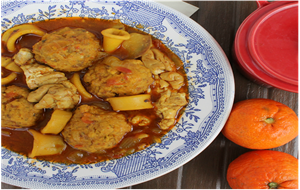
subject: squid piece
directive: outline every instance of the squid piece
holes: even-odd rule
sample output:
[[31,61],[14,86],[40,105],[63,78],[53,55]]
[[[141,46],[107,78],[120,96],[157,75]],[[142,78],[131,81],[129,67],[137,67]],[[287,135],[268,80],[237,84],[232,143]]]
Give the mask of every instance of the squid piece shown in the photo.
[[12,59],[9,57],[7,57],[1,56],[1,65],[2,67],[6,67],[10,62],[11,64]]
[[63,151],[64,151],[67,145],[64,142],[62,137],[60,136],[48,135],[44,135],[34,130],[31,129],[27,130],[31,133],[34,139],[33,147],[32,151],[28,156],[34,158],[32,157],[41,156],[45,156],[50,155],[59,154]]
[[28,34],[35,34],[39,36],[43,36],[45,33],[45,32],[36,26],[29,24],[23,24],[9,29],[4,33],[2,37],[2,41],[6,42],[6,45],[9,52],[13,52],[16,50],[15,43],[17,39],[23,35]]
[[7,84],[11,82],[17,78],[17,74],[13,72],[14,73],[12,73],[6,77],[5,78],[1,78],[1,84],[3,85]]
[[89,93],[88,93],[84,87],[81,82],[80,77],[78,73],[75,73],[70,80],[72,84],[76,87],[79,93],[86,98],[92,98],[93,96]]
[[103,35],[103,47],[105,51],[106,52],[110,53],[114,51],[121,45],[124,40],[129,40],[130,38],[130,34],[127,32],[123,30],[121,30],[114,28],[109,28],[104,30],[100,33]]
[[150,94],[141,94],[143,95],[139,95],[120,97],[115,97],[107,98],[106,101],[108,101],[111,105],[114,111],[120,111],[133,110],[148,109],[153,108],[153,105],[151,103],[151,98]]
[[14,64],[16,63],[12,61],[12,62],[8,64],[5,68],[12,71],[21,73],[22,72],[24,71],[16,64]]
[[176,72],[167,72],[160,74],[160,78],[164,80],[169,82],[171,85],[173,89],[180,89],[184,84],[184,77],[178,73]]
[[2,55],[1,60],[3,63],[2,62],[2,67],[4,67],[9,70],[12,71],[17,72],[21,73],[19,72],[23,72],[23,71],[12,59],[8,57],[3,57]]
[[47,124],[41,131],[41,133],[46,134],[57,134],[61,132],[64,128],[73,115],[72,112],[60,110],[56,110],[52,113],[50,121]]

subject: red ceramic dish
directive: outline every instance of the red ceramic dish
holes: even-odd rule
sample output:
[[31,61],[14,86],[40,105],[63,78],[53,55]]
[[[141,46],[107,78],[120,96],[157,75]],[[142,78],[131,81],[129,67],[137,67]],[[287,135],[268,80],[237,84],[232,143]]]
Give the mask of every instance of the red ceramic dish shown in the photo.
[[285,90],[298,93],[298,2],[294,1],[277,1],[270,3],[266,1],[257,1],[258,9],[246,18],[237,31],[234,44],[234,53],[238,64],[246,76],[256,82],[267,87],[274,87]]

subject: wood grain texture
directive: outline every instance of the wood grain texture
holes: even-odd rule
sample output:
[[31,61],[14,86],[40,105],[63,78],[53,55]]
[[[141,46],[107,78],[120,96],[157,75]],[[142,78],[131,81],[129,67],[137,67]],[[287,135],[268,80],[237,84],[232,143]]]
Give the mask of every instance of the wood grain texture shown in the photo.
[[[232,56],[232,47],[236,31],[245,18],[255,10],[257,6],[255,1],[185,1],[200,8],[191,18],[197,22],[211,34],[220,45],[230,61],[234,75],[236,92],[235,95],[235,102],[247,99],[258,98],[268,98],[282,103],[292,108],[298,116],[298,94],[274,88],[266,88],[250,81],[240,73]],[[185,165],[165,175],[144,183],[124,188],[125,189],[230,189],[226,179],[226,174],[229,163],[242,154],[251,150],[239,146],[228,140],[220,133],[215,140],[211,143],[209,147]],[[272,149],[288,153],[298,158],[298,137],[292,141],[280,147]],[[19,188],[12,186],[2,183],[2,188]]]

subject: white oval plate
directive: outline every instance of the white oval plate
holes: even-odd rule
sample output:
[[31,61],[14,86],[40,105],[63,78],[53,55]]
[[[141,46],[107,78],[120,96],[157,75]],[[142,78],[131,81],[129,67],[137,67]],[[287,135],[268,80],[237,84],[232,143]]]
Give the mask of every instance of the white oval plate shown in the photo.
[[60,17],[89,17],[105,19],[119,19],[124,23],[130,26],[135,27],[140,24],[144,26],[142,30],[155,36],[180,57],[184,64],[188,78],[189,88],[189,103],[180,121],[162,140],[162,144],[155,144],[142,151],[119,159],[102,162],[94,164],[80,165],[73,164],[68,166],[34,159],[30,159],[1,147],[2,164],[1,166],[2,182],[26,188],[78,188],[82,189],[89,188],[119,188],[129,186],[147,181],[165,174],[176,169],[189,161],[205,149],[219,134],[225,123],[232,107],[234,96],[234,80],[231,67],[225,54],[218,44],[207,31],[195,22],[181,13],[155,2],[141,1],[55,1],[2,1],[1,12],[2,17],[1,22],[2,32],[15,25]]

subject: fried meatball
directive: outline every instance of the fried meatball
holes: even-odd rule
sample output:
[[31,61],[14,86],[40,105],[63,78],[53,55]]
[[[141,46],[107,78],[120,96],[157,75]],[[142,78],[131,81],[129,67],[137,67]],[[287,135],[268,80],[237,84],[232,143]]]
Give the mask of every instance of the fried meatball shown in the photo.
[[27,101],[28,93],[29,95],[29,90],[27,89],[13,85],[6,87],[2,87],[2,108],[1,112],[2,116],[2,127],[16,128],[29,127],[30,127],[36,124],[36,122],[40,119],[43,114],[43,110],[34,108],[34,104]]
[[121,96],[128,95],[134,95],[139,94],[145,92],[152,83],[154,81],[152,77],[151,71],[147,68],[144,65],[140,60],[129,59],[121,61],[117,58],[113,56],[109,56],[98,62],[90,68],[84,77],[84,81],[88,84],[88,90],[93,93],[102,98],[113,97],[117,95]]
[[82,150],[89,152],[100,152],[106,149],[112,148],[118,144],[122,139],[126,133],[131,131],[131,125],[128,124],[124,115],[119,113],[107,111],[104,110],[99,107],[92,105],[80,105],[75,111],[74,115],[64,129],[62,134],[66,142],[73,147]]
[[102,49],[97,38],[90,32],[84,29],[78,28],[72,29],[68,27],[64,28],[54,32],[45,34],[40,41],[33,46],[33,52],[37,61],[44,63],[50,66],[55,69],[62,71],[78,71],[92,65],[92,62],[105,56],[106,56],[106,53],[99,51]]

